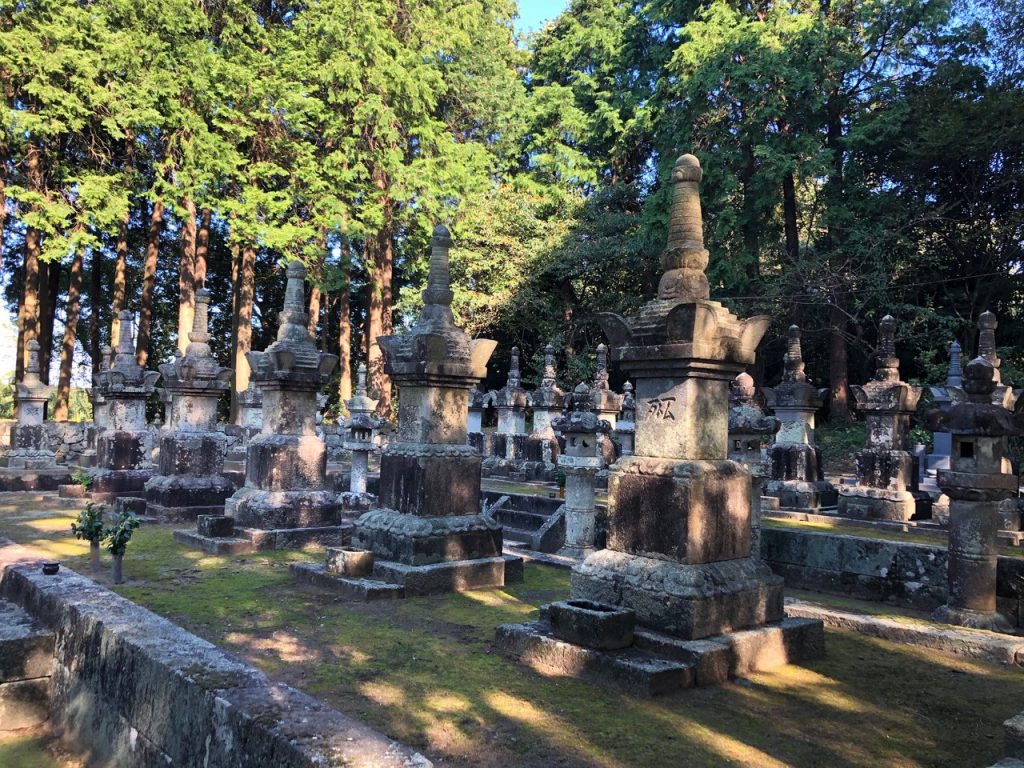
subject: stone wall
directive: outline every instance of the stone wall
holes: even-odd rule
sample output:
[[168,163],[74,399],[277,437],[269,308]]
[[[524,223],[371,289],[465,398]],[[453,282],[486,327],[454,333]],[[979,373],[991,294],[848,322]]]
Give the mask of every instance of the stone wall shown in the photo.
[[41,574],[39,555],[0,538],[0,595],[25,609],[29,615],[56,633],[52,675],[50,718],[54,730],[83,753],[89,766],[174,767],[273,766],[277,768],[305,768],[338,766],[429,767],[427,759],[360,722],[289,686],[272,683],[260,671],[158,616],[65,568],[53,577]]
[[[925,544],[887,541],[846,535],[776,528],[763,526],[761,555],[776,573],[784,577],[787,587],[828,593],[890,603],[929,611],[945,603],[947,590],[947,553],[944,547]],[[1014,626],[1024,626],[1021,596],[1024,591],[1024,558],[1000,556],[998,561],[997,600],[999,609]]]

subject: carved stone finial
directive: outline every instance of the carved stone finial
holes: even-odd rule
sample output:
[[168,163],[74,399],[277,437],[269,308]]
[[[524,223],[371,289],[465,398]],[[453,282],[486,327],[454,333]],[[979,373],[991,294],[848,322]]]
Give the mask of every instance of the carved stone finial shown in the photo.
[[104,345],[100,351],[101,356],[100,365],[100,370],[105,371],[110,369],[113,356],[113,349],[108,345]]
[[307,327],[307,318],[304,286],[307,272],[304,264],[297,260],[291,260],[286,267],[286,275],[287,281],[283,308],[279,315],[279,322],[281,326],[291,325]]
[[450,306],[454,297],[450,284],[449,250],[453,242],[449,231],[445,226],[438,224],[433,231],[431,239],[431,253],[429,265],[428,284],[422,295],[425,304]]
[[978,354],[990,362],[994,370],[994,381],[996,385],[1002,383],[999,370],[1001,361],[997,354],[995,332],[998,327],[998,322],[995,314],[989,310],[981,314],[978,321],[979,329]]
[[801,329],[795,324],[788,328],[787,350],[784,356],[784,370],[783,381],[806,381],[805,366],[802,356],[801,339]]
[[608,361],[608,347],[602,343],[597,346],[597,358],[595,375],[594,380],[594,389],[608,389],[609,384]]
[[555,365],[555,346],[549,342],[545,347],[544,368],[541,385],[544,388],[551,388],[556,385],[557,375]]
[[954,340],[950,345],[949,349],[950,359],[946,382],[947,387],[958,387],[962,385],[963,379],[963,373],[961,365],[962,355],[962,349],[958,342]]
[[510,361],[510,366],[507,383],[508,388],[519,388],[521,385],[520,362],[520,350],[518,346],[513,346],[511,350]]
[[367,384],[366,380],[367,376],[367,369],[366,364],[361,362],[357,369],[357,376],[356,395],[359,397],[363,397],[367,396]]
[[189,335],[189,340],[194,343],[207,344],[210,338],[208,330],[208,308],[210,301],[210,293],[206,288],[201,288],[196,291],[195,300],[195,310],[192,329]]
[[967,394],[970,401],[979,404],[989,404],[997,383],[995,379],[996,369],[988,359],[980,356],[969,362],[965,369],[964,376],[963,390]]
[[751,401],[754,397],[756,393],[756,389],[753,377],[746,372],[742,372],[736,378],[733,383],[732,391],[734,396],[738,399],[744,401]]
[[875,377],[876,381],[899,381],[899,360],[895,353],[895,320],[891,315],[887,315],[880,321],[879,330],[879,349],[877,360]]
[[134,316],[132,312],[128,310],[121,310],[119,314],[120,324],[120,333],[118,344],[116,357],[120,357],[124,356],[128,357],[135,358],[135,335]]
[[662,254],[661,265],[664,272],[659,283],[658,298],[664,300],[675,300],[688,302],[708,299],[710,295],[709,285],[704,271],[708,265],[709,254],[703,244],[703,228],[699,188],[702,172],[699,160],[690,153],[678,158],[672,173],[673,195],[669,226],[668,241]]
[[40,344],[36,339],[32,339],[27,342],[28,357],[25,363],[24,373],[26,378],[30,376],[37,380],[40,372],[39,357]]

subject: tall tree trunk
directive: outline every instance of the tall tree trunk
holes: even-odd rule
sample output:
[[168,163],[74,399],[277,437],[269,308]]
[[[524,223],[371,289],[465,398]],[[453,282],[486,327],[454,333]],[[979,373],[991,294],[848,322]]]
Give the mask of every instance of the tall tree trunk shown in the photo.
[[742,215],[742,233],[746,260],[746,271],[748,282],[746,289],[748,295],[755,292],[760,280],[760,245],[762,226],[758,217],[756,189],[752,189],[757,170],[756,159],[752,142],[746,141],[743,147],[744,164],[740,180],[743,192]]
[[379,232],[367,241],[368,270],[370,279],[368,290],[366,336],[367,362],[370,389],[373,397],[378,398],[377,414],[389,416],[391,409],[391,381],[384,371],[382,350],[377,343],[377,337],[390,334],[392,322],[392,291],[393,259],[392,222],[390,214],[386,214],[384,224]]
[[184,354],[189,343],[189,334],[192,328],[195,311],[195,291],[196,233],[196,206],[193,199],[186,197],[183,201],[184,217],[181,225],[179,271],[178,348]]
[[830,405],[829,419],[833,422],[850,422],[848,355],[845,331],[848,318],[843,310],[844,294],[840,294],[830,312],[830,354],[829,359]]
[[[24,242],[24,268],[22,298],[19,308],[18,327],[18,355],[16,361],[15,381],[22,381],[28,357],[28,342],[38,339],[39,326],[40,256],[40,231],[32,227],[27,227]],[[42,193],[42,173],[38,147],[33,143],[29,143],[26,149],[26,166],[29,189]]]
[[799,257],[799,239],[797,219],[797,211],[795,191],[795,181],[792,173],[786,173],[783,177],[783,205],[786,252],[791,264],[795,264]]
[[205,282],[207,271],[207,267],[211,221],[211,208],[203,208],[201,212],[196,245],[194,282],[196,289],[205,287]]
[[61,347],[58,386],[53,421],[67,421],[73,360],[77,336],[77,328],[79,316],[79,303],[82,286],[84,250],[80,245],[76,250],[71,264],[63,341]]
[[[834,303],[830,312],[830,364],[829,369],[830,391],[830,420],[850,422],[848,352],[845,331],[849,320],[850,298],[846,288],[849,284],[843,269],[837,269],[835,275],[838,285],[833,297]],[[830,94],[827,104],[826,144],[832,153],[832,170],[827,186],[828,198],[835,205],[840,205],[844,195],[844,161],[842,123],[842,101],[837,90]],[[846,237],[834,216],[830,216],[827,228],[825,253],[827,258],[838,251]]]
[[140,312],[137,336],[136,351],[137,363],[144,368],[148,360],[153,312],[153,300],[160,240],[163,222],[163,202],[158,200],[153,203],[150,221],[143,275],[143,284],[140,302]]
[[41,265],[40,276],[40,301],[39,356],[40,378],[44,384],[50,384],[50,371],[53,348],[53,333],[55,322],[56,306],[59,294],[62,265],[60,261],[51,261]]
[[3,268],[4,242],[4,238],[6,219],[6,171],[7,167],[8,153],[2,139],[0,139],[0,272]]
[[321,232],[317,239],[318,253],[308,266],[308,273],[310,285],[310,291],[308,309],[307,329],[311,338],[316,340],[320,319],[322,294],[319,284],[323,278],[325,260],[324,251],[326,247],[326,236]]
[[342,402],[352,398],[351,349],[351,342],[352,328],[351,324],[350,271],[349,252],[346,245],[342,252],[343,285],[337,297],[338,324],[339,386],[339,397]]
[[254,291],[254,277],[256,253],[253,244],[247,243],[240,247],[240,259],[238,267],[238,281],[237,300],[235,312],[236,338],[234,349],[234,384],[231,410],[233,422],[237,423],[238,413],[238,395],[248,388],[250,376],[250,367],[245,353],[251,350]]
[[127,283],[127,259],[130,212],[126,211],[120,224],[116,246],[116,257],[113,283],[111,317],[111,339],[110,346],[116,350],[120,334],[120,313],[125,307]]
[[91,307],[90,322],[90,352],[93,375],[100,370],[101,326],[100,307],[103,303],[102,294],[102,260],[101,249],[97,248],[93,250],[90,269],[90,303]]

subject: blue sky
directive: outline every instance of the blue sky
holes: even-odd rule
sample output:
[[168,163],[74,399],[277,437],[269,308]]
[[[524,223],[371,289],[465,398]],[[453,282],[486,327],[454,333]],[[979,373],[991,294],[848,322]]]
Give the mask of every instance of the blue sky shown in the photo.
[[519,18],[516,25],[518,31],[525,33],[538,30],[546,22],[558,15],[567,6],[567,0],[519,0]]

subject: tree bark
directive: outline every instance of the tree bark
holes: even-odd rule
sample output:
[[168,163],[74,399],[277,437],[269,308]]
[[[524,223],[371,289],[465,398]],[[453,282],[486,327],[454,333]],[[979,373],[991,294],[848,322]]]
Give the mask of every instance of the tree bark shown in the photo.
[[843,300],[840,295],[830,311],[830,355],[829,359],[830,403],[829,421],[834,422],[851,422],[849,402],[848,352],[845,331],[848,319],[841,304]]
[[111,339],[110,346],[116,350],[120,334],[120,312],[125,306],[126,293],[128,240],[130,217],[130,212],[126,210],[121,223],[116,244],[116,257],[113,283],[111,317]]
[[136,352],[137,363],[145,368],[149,355],[153,309],[152,305],[155,283],[160,240],[163,222],[163,202],[158,200],[153,203],[150,222],[143,276],[143,285],[140,303],[140,312],[137,335]]
[[783,205],[786,252],[791,264],[795,264],[799,257],[799,239],[797,219],[797,211],[795,191],[795,181],[792,173],[786,173],[783,177]]
[[53,421],[68,421],[70,389],[74,353],[77,337],[77,328],[79,316],[79,306],[83,277],[84,248],[77,247],[71,265],[64,332],[60,356],[59,378]]
[[234,348],[234,388],[232,394],[232,420],[238,424],[238,395],[247,389],[250,378],[250,367],[245,353],[251,350],[253,304],[254,296],[254,277],[256,253],[255,248],[252,244],[246,243],[240,249],[240,262],[238,268],[238,284],[236,314],[236,340]]
[[[39,330],[40,250],[40,232],[36,229],[29,226],[26,230],[24,245],[24,268],[22,298],[19,308],[18,327],[18,351],[15,377],[18,382],[22,381],[28,354],[28,345],[30,341],[37,339]],[[29,187],[34,191],[42,192],[42,182],[40,160],[38,147],[33,143],[29,143],[26,150],[26,165]]]
[[196,241],[196,206],[193,199],[186,197],[183,201],[184,217],[181,225],[179,271],[178,347],[184,355],[189,343],[189,334],[192,328],[195,311],[195,267],[197,246]]
[[41,381],[46,384],[50,384],[50,366],[53,350],[53,332],[55,321],[56,306],[59,295],[62,262],[56,261],[51,261],[41,264],[40,275],[39,365]]
[[388,415],[391,409],[391,381],[384,371],[382,350],[377,343],[378,336],[389,334],[391,329],[392,305],[393,247],[391,234],[390,217],[386,219],[385,227],[367,242],[368,268],[369,276],[366,337],[367,363],[371,396],[378,399],[377,415]]
[[101,353],[100,307],[103,303],[102,294],[102,260],[101,249],[97,248],[93,250],[90,269],[90,304],[91,308],[90,321],[90,352],[93,375],[100,370]]
[[343,251],[342,268],[344,272],[344,282],[337,299],[338,309],[338,338],[339,370],[340,374],[339,383],[339,397],[342,403],[352,397],[351,350],[351,339],[352,331],[351,322],[350,271],[349,254],[346,247]]
[[0,139],[0,272],[3,268],[4,242],[4,238],[6,219],[6,172],[8,156],[6,148]]
[[201,211],[196,246],[194,280],[194,284],[197,289],[205,287],[211,222],[211,208],[203,208]]

